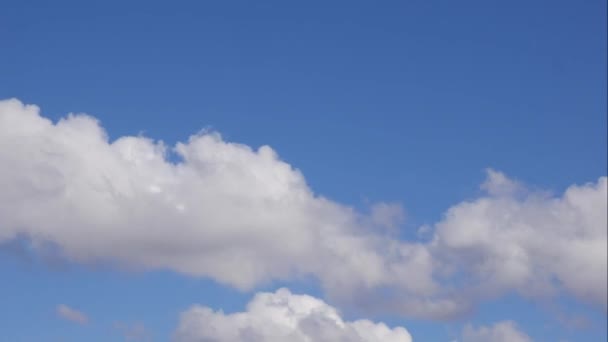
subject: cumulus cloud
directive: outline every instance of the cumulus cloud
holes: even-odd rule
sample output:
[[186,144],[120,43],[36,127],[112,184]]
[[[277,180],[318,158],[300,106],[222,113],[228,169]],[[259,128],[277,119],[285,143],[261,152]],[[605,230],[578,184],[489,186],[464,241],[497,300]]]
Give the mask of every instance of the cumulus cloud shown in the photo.
[[[606,281],[607,277],[607,177],[602,177],[595,183],[569,187],[561,197],[551,197],[546,194],[528,191],[498,172],[490,170],[488,179],[484,185],[490,194],[473,201],[461,203],[450,208],[442,221],[437,224],[435,238],[431,246],[434,257],[454,274],[465,274],[466,284],[460,285],[476,295],[493,296],[508,290],[517,290],[523,295],[536,297],[550,295],[561,288],[590,303],[606,309],[607,297]],[[514,194],[514,189],[518,189],[519,196]]]
[[462,342],[489,342],[487,341],[496,342],[532,342],[532,339],[527,335],[519,330],[516,324],[512,321],[502,321],[504,322],[499,322],[491,326],[481,326],[477,328],[471,325],[466,325],[462,334]]
[[68,306],[64,304],[61,304],[56,307],[56,311],[57,315],[63,319],[71,321],[80,324],[87,324],[89,320],[86,314],[82,312]]
[[[171,147],[145,137],[124,136],[110,142],[96,119],[86,115],[71,115],[55,123],[41,116],[38,107],[15,100],[0,101],[0,165],[10,165],[0,169],[0,243],[28,241],[28,252],[43,252],[49,249],[66,259],[83,263],[105,262],[142,269],[167,269],[191,276],[207,277],[245,291],[274,280],[289,280],[313,276],[335,303],[420,317],[448,318],[470,310],[476,301],[515,289],[525,295],[541,296],[550,291],[564,290],[595,305],[606,307],[606,177],[596,183],[570,187],[562,197],[552,197],[531,191],[497,171],[490,171],[483,186],[486,196],[450,207],[442,221],[425,229],[428,242],[399,240],[392,232],[404,217],[401,207],[386,203],[374,204],[367,215],[313,193],[300,172],[285,162],[267,145],[254,150],[248,146],[224,141],[218,133],[201,133]],[[180,162],[168,162],[167,153],[178,154]]]
[[384,204],[374,207],[370,216],[362,215],[347,207],[314,194],[300,172],[281,160],[269,146],[263,146],[256,150],[244,145],[224,141],[218,133],[196,134],[170,150],[182,158],[176,164],[167,160],[168,146],[144,137],[121,137],[111,143],[95,118],[84,115],[71,115],[55,123],[41,116],[37,106],[26,106],[17,100],[0,101],[0,164],[12,166],[0,170],[0,242],[26,236],[33,250],[51,246],[66,258],[79,262],[108,262],[147,269],[170,269],[187,275],[208,277],[244,290],[272,280],[314,275],[327,290],[348,297],[360,291],[386,286],[399,288],[401,293],[431,294],[439,287],[433,282],[430,256],[421,244],[401,242],[389,238],[385,228],[397,222],[402,214],[395,206]]
[[236,341],[255,342],[280,342],[284,341],[303,342],[315,341],[320,342],[412,342],[412,337],[404,327],[390,328],[382,323],[375,323],[368,320],[344,321],[340,316],[337,310],[319,299],[306,295],[296,295],[285,289],[280,289],[274,293],[258,293],[247,306],[247,310],[243,312],[228,314],[205,307],[195,306],[183,313],[177,330],[175,334],[175,340],[179,342],[201,341],[226,342]]

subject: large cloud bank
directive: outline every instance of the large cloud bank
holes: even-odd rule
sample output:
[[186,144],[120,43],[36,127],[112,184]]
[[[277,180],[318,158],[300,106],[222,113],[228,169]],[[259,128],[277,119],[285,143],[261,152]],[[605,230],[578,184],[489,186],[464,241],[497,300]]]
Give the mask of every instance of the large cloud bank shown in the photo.
[[468,310],[476,302],[514,289],[527,296],[543,296],[563,290],[593,305],[606,309],[606,177],[600,178],[596,183],[570,187],[562,196],[554,197],[533,192],[495,171],[488,172],[484,197],[454,205],[434,228],[430,242],[402,241],[390,235],[388,227],[401,218],[398,206],[379,203],[369,216],[314,194],[299,171],[279,159],[268,145],[255,150],[245,145],[226,142],[216,133],[197,134],[171,149],[183,159],[176,163],[167,161],[167,146],[144,137],[123,137],[111,142],[94,117],[74,114],[55,123],[41,116],[36,106],[26,106],[17,100],[0,101],[0,243],[24,238],[34,252],[51,248],[70,260],[83,263],[110,262],[126,267],[170,270],[193,276],[208,277],[246,291],[266,282],[312,276],[317,279],[330,298],[338,302],[421,317],[446,318]]
[[222,312],[215,312],[208,307],[194,306],[182,314],[174,339],[178,342],[205,341],[224,342],[238,341],[251,342],[281,342],[285,341],[302,342],[333,342],[337,341],[352,342],[412,342],[411,336],[403,327],[390,328],[382,323],[375,323],[368,320],[359,320],[351,322],[346,322],[341,318],[336,309],[320,300],[310,296],[292,294],[286,289],[280,289],[274,293],[258,293],[249,303],[245,312],[226,314]]

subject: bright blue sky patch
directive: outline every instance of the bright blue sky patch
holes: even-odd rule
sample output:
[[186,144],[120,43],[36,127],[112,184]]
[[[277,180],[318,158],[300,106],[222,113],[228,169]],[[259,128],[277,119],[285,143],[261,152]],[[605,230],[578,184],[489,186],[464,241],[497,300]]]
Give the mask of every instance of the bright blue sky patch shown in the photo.
[[225,1],[167,4],[144,2],[8,1],[0,9],[0,265],[4,293],[0,310],[1,340],[20,341],[197,340],[228,341],[410,341],[535,341],[602,341],[607,339],[606,312],[607,22],[605,1],[512,1],[500,4],[483,1],[346,2]]

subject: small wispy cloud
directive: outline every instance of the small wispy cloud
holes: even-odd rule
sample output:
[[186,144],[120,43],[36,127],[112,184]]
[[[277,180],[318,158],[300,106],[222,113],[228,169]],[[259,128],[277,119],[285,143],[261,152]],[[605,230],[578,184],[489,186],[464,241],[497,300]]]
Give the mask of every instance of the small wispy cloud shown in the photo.
[[70,307],[64,304],[59,304],[61,305],[57,305],[56,311],[57,315],[63,319],[71,321],[82,325],[87,324],[89,320],[86,314],[80,311]]
[[114,323],[114,328],[123,335],[126,341],[151,341],[151,335],[143,323],[139,322],[131,323],[119,322]]
[[519,329],[516,323],[512,321],[501,321],[503,322],[498,322],[491,326],[481,326],[476,328],[468,323],[464,328],[462,338],[462,342],[483,342],[487,341],[500,342],[532,342],[532,339],[528,335],[521,331]]

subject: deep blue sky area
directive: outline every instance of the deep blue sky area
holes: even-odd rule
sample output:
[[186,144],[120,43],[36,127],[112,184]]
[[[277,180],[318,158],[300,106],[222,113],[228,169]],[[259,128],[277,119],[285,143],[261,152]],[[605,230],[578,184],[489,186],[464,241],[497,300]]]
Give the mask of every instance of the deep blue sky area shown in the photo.
[[[174,144],[207,127],[219,131],[226,140],[253,146],[270,145],[292,166],[301,170],[315,193],[364,210],[369,202],[402,202],[407,213],[404,236],[413,236],[415,228],[438,221],[450,206],[479,195],[485,168],[491,167],[534,187],[560,194],[570,185],[594,182],[607,171],[607,6],[604,0],[510,1],[191,1],[178,2],[140,1],[52,1],[0,0],[0,99],[13,98],[40,106],[43,114],[55,120],[72,112],[85,112],[99,119],[112,140],[124,135],[142,135]],[[193,302],[239,311],[250,296],[208,281],[164,273],[136,274],[108,269],[96,270],[74,265],[59,269],[0,253],[0,283],[12,278],[0,299],[0,331],[12,341],[42,341],[46,337],[93,341],[91,330],[104,342],[113,338],[112,321],[142,322],[153,331],[156,340],[166,340],[177,322],[177,314]],[[551,309],[516,296],[483,305],[471,321],[486,324],[496,320],[513,319],[535,340],[605,341],[605,313],[590,313],[597,326],[580,330],[561,327]],[[456,338],[463,322],[436,323],[383,316],[384,321],[407,326],[417,341],[449,341]],[[79,327],[53,317],[56,303],[69,301],[98,319],[87,327]]]

